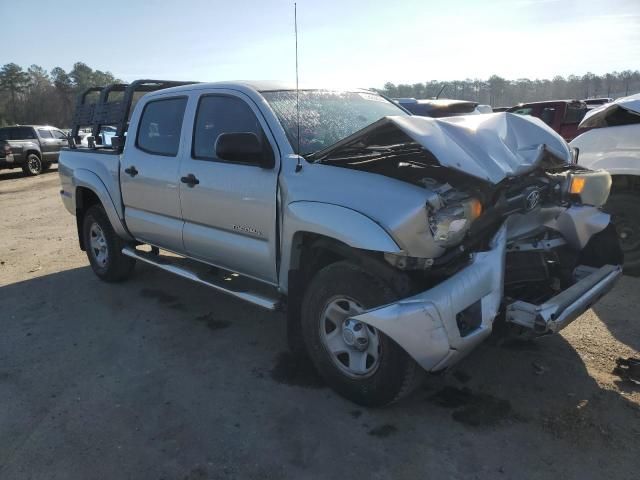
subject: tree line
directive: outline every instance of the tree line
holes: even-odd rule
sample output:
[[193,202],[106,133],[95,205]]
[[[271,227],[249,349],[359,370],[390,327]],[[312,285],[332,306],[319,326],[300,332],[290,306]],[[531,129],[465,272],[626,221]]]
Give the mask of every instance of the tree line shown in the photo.
[[[581,76],[571,75],[567,77],[557,76],[552,79],[538,79],[532,80],[525,78],[509,80],[493,74],[488,80],[472,79],[449,81],[432,80],[423,83],[403,84],[386,83],[379,91],[391,97],[435,98],[433,97],[471,100],[494,106],[511,106],[521,102],[569,98],[618,97],[640,92],[640,71],[625,70],[601,75],[590,73]],[[16,124],[48,124],[63,128],[69,128],[78,94],[87,88],[94,86],[102,86],[120,81],[107,71],[94,70],[83,62],[77,62],[69,72],[57,66],[49,72],[37,65],[32,65],[25,70],[15,63],[5,64],[0,70],[0,126]]]
[[537,79],[533,80],[525,78],[509,80],[493,74],[488,80],[472,79],[449,81],[430,80],[424,83],[402,84],[386,83],[380,92],[392,98],[408,97],[413,98],[434,98],[440,94],[438,98],[445,98],[470,100],[496,107],[511,106],[524,102],[558,99],[582,99],[602,97],[616,98],[640,92],[640,71],[625,70],[621,72],[614,72],[601,75],[590,73],[581,76],[573,75],[566,77],[556,76],[552,79]]
[[92,86],[101,86],[121,81],[114,77],[112,73],[93,69],[84,63],[78,61],[69,72],[57,66],[49,72],[37,65],[32,65],[25,70],[20,66],[14,63],[4,64],[0,70],[0,126],[19,124],[46,124],[64,128],[70,127],[77,97],[80,92]]

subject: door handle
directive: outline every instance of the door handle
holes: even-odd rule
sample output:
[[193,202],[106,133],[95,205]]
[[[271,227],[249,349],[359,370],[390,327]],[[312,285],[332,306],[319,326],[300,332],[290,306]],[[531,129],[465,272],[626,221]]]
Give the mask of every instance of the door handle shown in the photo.
[[139,173],[135,166],[131,166],[127,168],[123,171],[132,177],[134,177]]
[[189,175],[182,177],[181,178],[181,182],[186,184],[190,187],[193,187],[201,182],[196,178],[194,174],[189,174]]

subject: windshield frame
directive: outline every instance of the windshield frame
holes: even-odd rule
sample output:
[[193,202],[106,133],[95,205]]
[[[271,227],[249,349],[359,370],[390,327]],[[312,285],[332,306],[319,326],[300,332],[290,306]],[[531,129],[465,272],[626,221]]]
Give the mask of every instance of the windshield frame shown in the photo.
[[[292,152],[308,161],[313,162],[312,157],[319,152],[323,151],[375,123],[388,115],[379,118],[371,122],[330,144],[309,152],[299,153],[298,146],[297,137],[293,135],[284,123],[285,119],[281,117],[281,114],[275,109],[269,96],[270,93],[274,93],[287,92],[293,95],[304,92],[324,92],[340,94],[363,94],[374,95],[379,97],[398,110],[397,115],[403,115],[412,116],[413,114],[401,105],[385,95],[374,90],[356,88],[352,89],[328,88],[306,88],[297,90],[294,88],[279,88],[277,89],[262,90],[258,92],[272,111],[275,118],[278,122],[283,131],[284,135],[288,142]],[[295,119],[292,123],[295,125]]]

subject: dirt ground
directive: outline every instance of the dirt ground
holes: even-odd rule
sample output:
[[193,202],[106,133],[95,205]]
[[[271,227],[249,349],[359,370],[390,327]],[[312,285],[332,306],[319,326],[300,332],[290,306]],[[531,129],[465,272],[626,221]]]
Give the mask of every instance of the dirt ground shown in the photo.
[[611,373],[617,357],[634,355],[640,348],[640,279],[625,277],[610,295],[557,336],[526,344],[503,344],[491,338],[450,373],[429,378],[425,387],[406,400],[385,409],[365,409],[349,403],[324,386],[309,366],[286,353],[284,316],[266,312],[140,264],[132,280],[116,285],[102,283],[93,275],[77,243],[75,221],[61,205],[57,172],[26,179],[19,170],[0,172],[0,479],[293,479],[320,478],[549,479],[637,479],[640,475],[640,388]]

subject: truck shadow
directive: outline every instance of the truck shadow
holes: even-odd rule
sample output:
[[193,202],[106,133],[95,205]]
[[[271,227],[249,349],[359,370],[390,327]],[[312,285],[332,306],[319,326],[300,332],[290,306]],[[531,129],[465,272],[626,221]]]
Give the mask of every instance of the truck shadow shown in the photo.
[[[26,174],[19,168],[15,169],[0,170],[0,181],[10,180],[22,178],[29,178],[29,175]],[[47,175],[57,173],[57,167],[58,166],[54,165],[48,169],[39,175]]]
[[[0,338],[0,352],[5,361],[0,370],[0,390],[4,391],[6,412],[47,412],[54,396],[58,404],[68,396],[69,403],[47,433],[37,438],[57,437],[57,422],[64,424],[74,413],[76,397],[83,397],[83,410],[99,425],[146,425],[137,435],[155,439],[154,448],[161,449],[174,442],[189,444],[195,435],[203,449],[217,445],[217,430],[208,427],[223,423],[232,440],[238,424],[238,439],[250,443],[267,437],[285,451],[312,450],[318,441],[308,436],[311,426],[319,439],[325,435],[338,450],[356,437],[363,442],[382,441],[397,434],[412,435],[415,441],[403,455],[419,455],[418,447],[429,440],[431,433],[481,431],[489,437],[468,437],[471,447],[482,450],[488,438],[507,427],[515,442],[541,443],[535,458],[557,455],[548,441],[567,441],[607,449],[611,438],[622,439],[636,434],[627,427],[637,421],[637,406],[613,389],[599,386],[571,344],[560,335],[528,343],[501,343],[491,338],[449,373],[429,377],[424,388],[398,404],[382,409],[361,409],[327,390],[317,376],[312,382],[292,383],[282,380],[282,370],[274,372],[286,351],[284,315],[263,311],[190,282],[138,264],[133,278],[123,284],[106,284],[96,279],[89,267],[76,268],[0,287],[3,334]],[[0,451],[29,433],[31,419],[18,415],[15,440],[0,439]],[[65,433],[70,444],[81,444],[87,432],[81,428]],[[108,427],[103,433],[92,431],[91,442],[108,441]],[[168,438],[165,424],[156,419],[169,416],[171,425],[179,425]],[[634,344],[621,327],[615,334],[625,344]],[[240,433],[245,421],[251,421],[252,438]],[[350,439],[335,437],[335,431],[350,431]],[[123,408],[103,410],[112,400]],[[408,441],[398,445],[399,450],[407,447]],[[303,369],[312,378],[316,372]]]

